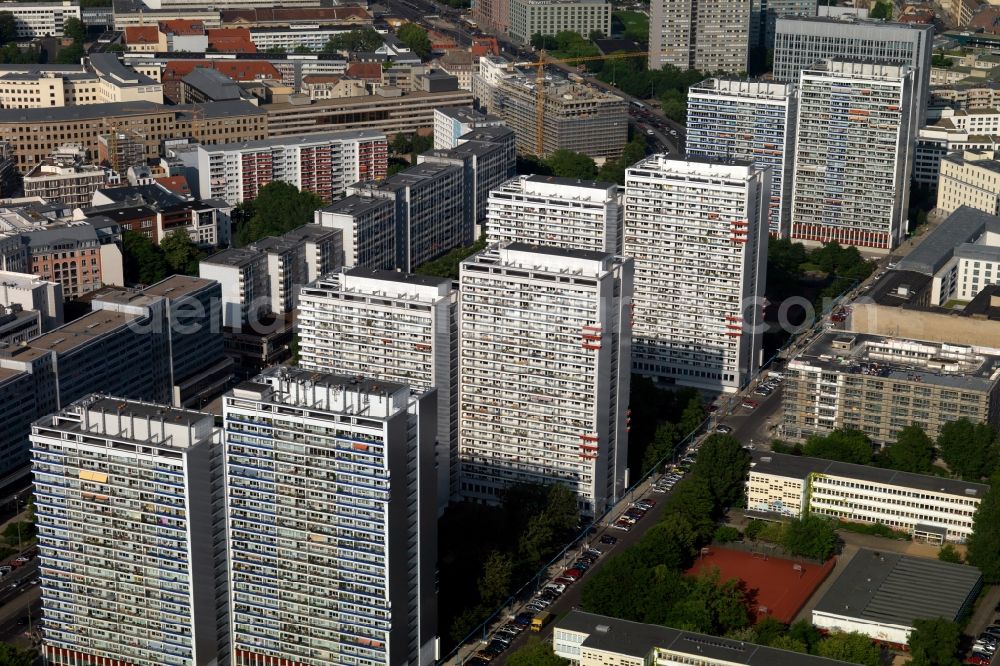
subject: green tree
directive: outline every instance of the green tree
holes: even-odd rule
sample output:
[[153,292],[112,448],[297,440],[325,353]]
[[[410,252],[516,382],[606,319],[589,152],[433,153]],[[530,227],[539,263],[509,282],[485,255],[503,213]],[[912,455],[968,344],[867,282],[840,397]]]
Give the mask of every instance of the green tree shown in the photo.
[[914,621],[908,643],[911,659],[909,663],[913,666],[959,666],[959,644],[961,637],[961,629],[956,623],[939,617],[931,619],[918,619]]
[[558,149],[545,161],[555,176],[586,180],[596,179],[597,174],[597,168],[593,159],[585,155],[565,149]]
[[857,430],[847,430],[837,429],[825,436],[815,435],[807,440],[803,448],[804,455],[857,464],[869,464],[872,459],[872,449],[871,442],[865,434]]
[[546,505],[543,514],[554,532],[559,535],[576,529],[579,525],[580,515],[576,494],[566,485],[559,483],[549,485],[546,495]]
[[526,645],[511,653],[506,662],[510,666],[562,666],[569,665],[569,661],[554,654],[552,642],[532,638]]
[[0,11],[0,44],[5,44],[16,41],[17,37],[17,28],[15,19],[13,15],[10,11]]
[[32,666],[36,659],[36,654],[32,651],[20,648],[7,644],[0,644],[0,665],[5,666]]
[[86,38],[86,28],[82,21],[75,17],[71,16],[64,19],[63,26],[64,35],[82,46]]
[[816,648],[816,653],[820,656],[866,666],[882,666],[882,662],[880,649],[869,638],[861,633],[836,633],[819,642]]
[[966,480],[977,481],[991,474],[997,466],[997,451],[996,432],[988,424],[974,423],[965,418],[943,424],[937,439],[937,446],[941,457],[951,471]]
[[708,542],[714,533],[716,518],[718,514],[718,509],[710,486],[703,478],[691,478],[677,485],[667,501],[667,511],[675,513],[686,520],[690,525],[700,543]]
[[789,638],[805,646],[807,652],[813,653],[823,637],[822,633],[808,620],[801,620],[789,626],[788,635]]
[[295,186],[283,181],[274,181],[262,187],[253,201],[253,214],[247,222],[239,226],[236,235],[237,244],[243,246],[267,236],[277,236],[299,227],[313,222],[314,212],[323,205],[323,200],[317,195],[308,191],[299,191]]
[[556,534],[551,525],[544,515],[538,514],[529,520],[527,528],[519,540],[518,551],[527,568],[535,569],[543,563],[545,557],[549,552]]
[[276,46],[272,46],[265,50],[265,53],[269,54],[280,55],[287,53],[287,49],[285,47],[278,45],[274,45]]
[[164,256],[169,272],[194,276],[198,274],[199,267],[198,262],[204,255],[194,243],[187,232],[180,228],[167,235],[160,243],[160,249]]
[[990,490],[985,494],[973,518],[973,531],[967,542],[967,562],[980,569],[986,582],[991,584],[1000,583],[1000,473],[992,478]]
[[705,414],[701,396],[699,393],[695,393],[687,402],[681,415],[678,424],[681,436],[686,437],[700,428],[705,420]]
[[458,279],[461,262],[470,256],[484,249],[486,245],[485,236],[483,236],[472,245],[453,249],[437,259],[425,263],[415,268],[414,273],[421,275],[428,275],[453,279]]
[[495,607],[507,598],[510,592],[513,570],[513,562],[508,554],[502,553],[494,550],[490,554],[483,566],[483,574],[478,583],[478,589],[482,603],[490,608]]
[[399,28],[396,34],[400,41],[422,59],[430,55],[431,51],[431,46],[429,38],[426,31],[418,25],[414,23],[406,23]]
[[540,33],[534,33],[529,40],[532,47],[539,50],[543,49],[553,51],[558,48],[558,43],[553,35],[543,35]]
[[158,282],[167,276],[167,265],[162,251],[150,239],[143,235],[132,231],[124,231],[122,239],[123,266],[125,281],[129,284],[143,284],[148,285]]
[[938,553],[938,558],[940,561],[959,564],[962,563],[962,557],[958,550],[952,544],[948,543],[941,547]]
[[684,92],[674,89],[670,89],[663,93],[660,99],[662,113],[668,118],[679,123],[684,123],[686,119],[687,96]]
[[60,49],[56,58],[56,64],[80,64],[85,54],[85,52],[81,42],[75,41],[73,43]]
[[383,44],[383,37],[373,28],[368,27],[333,36],[324,47],[323,51],[328,53],[337,52],[354,52],[359,51],[368,52],[373,51]]
[[712,434],[701,444],[692,473],[694,479],[703,481],[709,488],[716,506],[727,507],[739,502],[743,496],[747,476],[750,466],[750,457],[739,441],[730,435]]
[[887,447],[881,457],[888,467],[902,471],[917,473],[925,473],[930,471],[934,454],[934,443],[928,435],[918,426],[914,424],[901,429],[895,442]]
[[641,464],[641,471],[644,472],[649,470],[661,460],[662,460],[671,454],[680,438],[680,433],[678,429],[674,424],[668,423],[662,423],[657,428],[652,440],[646,449]]
[[113,53],[121,53],[126,51],[126,47],[122,43],[118,42],[113,43],[109,44],[105,47],[105,51]]
[[714,536],[714,541],[720,543],[724,544],[738,541],[740,537],[740,533],[738,529],[729,525],[720,525],[716,530]]
[[301,44],[294,47],[293,53],[298,54],[309,54],[313,53],[313,49],[307,46]]
[[808,651],[804,643],[795,639],[788,635],[781,635],[772,640],[768,645],[773,648],[785,650],[802,653],[807,653]]
[[893,12],[893,4],[891,0],[885,2],[881,1],[877,2],[871,9],[869,16],[873,19],[892,20]]
[[834,521],[815,515],[807,515],[803,518],[790,521],[783,532],[784,538],[783,546],[794,555],[825,561],[834,553],[837,543]]
[[751,520],[748,524],[744,531],[745,538],[754,542],[767,527],[767,523],[761,520]]

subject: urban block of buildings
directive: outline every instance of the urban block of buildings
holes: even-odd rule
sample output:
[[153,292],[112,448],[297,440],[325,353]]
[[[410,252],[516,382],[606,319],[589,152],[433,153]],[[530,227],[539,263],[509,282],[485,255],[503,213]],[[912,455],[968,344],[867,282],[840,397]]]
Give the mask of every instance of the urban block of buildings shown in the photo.
[[624,210],[621,193],[617,185],[611,183],[563,178],[553,176],[521,175],[490,191],[486,235],[488,244],[513,242],[610,253],[618,255],[622,254],[622,230]]
[[907,210],[913,158],[913,139],[910,116],[918,111],[914,87],[914,71],[908,66],[829,60],[800,71],[798,121],[796,130],[791,215],[791,237],[808,245],[817,245],[833,241],[880,253],[889,253],[904,239],[908,230]]
[[508,36],[517,43],[528,44],[534,34],[553,35],[566,31],[575,32],[586,38],[596,31],[606,36],[611,35],[611,3],[606,0],[509,0]]
[[812,623],[820,629],[835,632],[858,632],[878,641],[901,647],[906,646],[916,620],[942,618],[948,621],[958,621],[969,613],[983,586],[982,574],[976,567],[863,548],[859,550],[837,579],[836,584],[827,591],[812,611]]
[[82,147],[67,144],[60,147],[57,151],[34,166],[23,178],[24,196],[29,197],[39,197],[48,201],[58,201],[75,208],[89,206],[96,191],[112,179],[108,170],[88,162]]
[[665,154],[651,156],[627,169],[624,206],[624,255],[635,259],[634,331],[632,360],[634,372],[665,382],[733,393],[749,381],[760,362],[763,291],[766,277],[767,213],[771,189],[769,169],[760,169],[748,163],[711,161],[701,158],[675,159]]
[[942,160],[947,154],[969,151],[996,150],[1000,149],[1000,112],[995,108],[969,109],[955,109],[947,108],[932,108],[929,115],[928,123],[920,129],[916,138],[913,177],[916,182],[933,186],[937,185]]
[[650,5],[649,20],[649,46],[648,67],[652,71],[669,64],[682,70],[695,69],[704,72],[740,73],[747,70],[751,7],[749,2],[728,2],[724,0],[653,0]]
[[630,304],[632,292],[632,260],[603,252],[512,243],[490,247],[460,264],[459,348],[459,458],[462,496],[479,502],[498,503],[505,489],[517,483],[563,483],[576,493],[581,512],[597,516],[619,499],[625,488],[627,451],[627,400],[630,377]]
[[770,167],[771,191],[768,201],[768,230],[772,236],[786,238],[790,233],[790,205],[792,188],[797,104],[796,85],[770,82],[712,78],[690,87],[688,91],[686,149],[688,155],[721,160],[749,161],[759,168]]
[[798,518],[807,514],[824,516],[843,521],[882,525],[911,534],[914,539],[935,544],[949,542],[964,543],[972,532],[973,517],[989,487],[983,484],[810,457],[768,452],[755,452],[746,486],[748,512]]
[[436,428],[436,391],[419,391],[391,382],[278,367],[239,385],[223,399],[229,612],[229,632],[234,666],[250,666],[284,659],[306,666],[342,663],[431,666],[436,658],[437,614],[435,585],[437,500],[434,461]]
[[783,419],[780,427],[782,436],[792,440],[827,434],[836,429],[859,429],[876,443],[893,443],[901,429],[916,424],[933,439],[937,437],[943,424],[963,417],[972,421],[1000,425],[1000,353],[968,346],[847,332],[829,331],[819,335],[806,349],[789,360],[785,373],[787,378],[782,397]]
[[8,11],[13,15],[17,40],[30,40],[47,37],[62,37],[65,20],[70,17],[81,19],[81,11],[79,2],[72,0],[60,0],[51,2],[5,2],[0,5],[0,11]]
[[362,266],[375,269],[391,270],[396,267],[397,246],[396,233],[396,207],[393,201],[385,198],[357,195],[351,195],[315,212],[314,223],[320,226],[339,229],[343,239],[344,262],[346,266]]
[[437,437],[436,462],[439,505],[442,512],[458,489],[458,363],[457,293],[448,279],[354,266],[324,277],[304,287],[300,294],[298,325],[300,368],[404,384],[418,390],[437,389]]
[[621,666],[642,666],[648,663],[669,665],[728,666],[739,664],[747,666],[836,666],[848,663],[806,654],[762,646],[747,642],[695,633],[658,625],[638,623],[572,609],[568,614],[556,621],[553,633],[553,649],[556,655],[577,666],[602,666],[606,664],[617,664]]
[[943,212],[950,214],[963,205],[994,215],[1000,214],[1000,164],[993,150],[968,151],[952,153],[941,158],[938,181],[937,204],[936,208]]

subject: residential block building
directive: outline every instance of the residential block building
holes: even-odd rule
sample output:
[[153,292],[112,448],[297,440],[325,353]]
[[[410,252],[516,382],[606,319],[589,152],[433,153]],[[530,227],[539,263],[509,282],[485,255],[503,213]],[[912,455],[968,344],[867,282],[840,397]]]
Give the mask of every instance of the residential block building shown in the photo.
[[552,176],[523,175],[515,177],[490,191],[486,229],[487,243],[523,242],[527,244],[622,254],[622,229],[624,209],[622,202],[622,194],[617,185],[611,183],[564,178]]
[[594,32],[599,32],[606,36],[611,35],[611,4],[605,0],[509,0],[509,27],[507,33],[513,41],[523,44],[528,44],[534,34],[553,35],[566,31],[576,32],[586,38]]
[[688,155],[721,160],[732,159],[751,162],[759,168],[771,167],[771,189],[768,206],[768,231],[774,237],[787,238],[790,233],[790,214],[797,105],[796,85],[758,81],[712,78],[690,87],[688,91],[686,150]]
[[576,493],[581,512],[597,516],[619,499],[626,486],[628,388],[630,380],[630,304],[632,292],[633,261],[601,251],[573,250],[520,243],[494,245],[463,262],[460,269],[459,350],[459,453],[462,496],[491,504],[500,501],[505,489],[517,483],[564,483]]
[[328,275],[304,287],[300,294],[298,325],[299,337],[299,366],[305,369],[400,383],[418,390],[437,389],[437,438],[436,456],[438,503],[442,512],[458,488],[458,374],[457,291],[453,289],[451,280],[358,266]]
[[634,371],[666,383],[733,392],[749,382],[760,362],[762,310],[768,237],[766,223],[770,191],[770,171],[745,162],[718,162],[701,158],[677,159],[661,154],[651,156],[627,169],[624,207],[624,255],[635,258],[635,284],[632,363]]
[[121,240],[120,227],[109,220],[95,218],[84,222],[50,225],[10,236],[18,238],[27,255],[28,271],[41,278],[61,285],[64,299],[69,300],[108,285],[123,285],[123,257],[118,244]]
[[62,146],[50,156],[40,162],[22,177],[25,197],[40,197],[46,200],[59,201],[73,207],[86,207],[90,205],[94,192],[110,180],[111,174],[107,169],[87,162],[82,147],[67,144]]
[[749,29],[749,45],[751,49],[773,49],[775,44],[776,24],[777,19],[792,16],[799,16],[814,17],[817,13],[817,0],[751,0],[750,24]]
[[308,666],[336,664],[432,665],[436,655],[436,489],[434,465],[436,394],[385,381],[277,367],[235,387],[223,400],[229,575],[229,626],[233,665],[242,666],[284,661]]
[[182,159],[196,161],[198,193],[203,198],[223,200],[233,205],[256,197],[260,187],[275,181],[283,181],[315,193],[328,202],[343,194],[347,186],[360,180],[380,180],[385,177],[387,166],[387,145],[385,135],[377,131],[362,130],[291,136],[257,141],[198,146],[196,156],[188,152],[180,153]]
[[748,511],[800,518],[807,514],[825,516],[845,521],[883,525],[912,534],[914,538],[940,544],[946,541],[964,543],[972,532],[973,515],[990,486],[982,484],[810,457],[766,452],[755,452],[746,484]]
[[214,280],[221,285],[223,305],[222,316],[223,326],[227,328],[238,329],[245,325],[257,322],[271,310],[270,284],[267,254],[248,248],[230,248],[199,261],[199,276],[204,279]]
[[362,266],[375,269],[392,270],[396,264],[396,230],[394,202],[384,198],[368,195],[351,195],[316,211],[314,221],[322,227],[339,229],[342,233],[345,266]]
[[650,5],[648,66],[650,70],[658,70],[669,64],[684,70],[695,69],[705,72],[744,72],[747,68],[750,21],[750,3],[721,0],[654,0]]
[[62,325],[64,320],[63,298],[61,285],[30,274],[0,270],[0,305],[19,306],[22,310],[38,312],[40,317],[39,325],[43,332]]
[[396,173],[380,183],[360,182],[349,187],[347,193],[386,199],[393,203],[396,241],[395,256],[395,267],[409,273],[422,264],[438,257],[457,247],[471,245],[474,241],[474,228],[465,212],[466,190],[466,175],[463,168],[454,164],[425,162]]
[[503,127],[503,122],[497,117],[481,113],[470,107],[448,107],[434,110],[434,149],[454,149],[459,143],[459,138],[478,127]]
[[881,253],[892,252],[905,237],[908,230],[907,209],[913,158],[913,139],[910,116],[917,108],[914,85],[915,71],[908,65],[891,65],[829,60],[800,72],[799,109],[795,141],[795,163],[791,210],[791,237],[808,245],[816,245],[833,241]]
[[967,151],[1000,150],[1000,112],[990,108],[970,109],[937,108],[928,113],[928,123],[919,129],[915,143],[913,177],[916,182],[933,186],[937,185],[943,157],[951,153],[959,153]]
[[859,429],[877,443],[892,443],[904,427],[917,424],[934,440],[945,423],[961,418],[1000,426],[1000,354],[967,346],[844,332],[828,332],[821,335],[808,347],[789,361],[785,372],[787,379],[783,392],[782,436],[795,441],[840,429]]
[[42,650],[48,663],[62,666],[123,661],[137,665],[209,666],[219,659],[215,590],[216,549],[222,547],[214,524],[212,467],[219,452],[221,434],[211,414],[95,394],[41,419],[32,428],[31,438],[43,612],[45,619]]

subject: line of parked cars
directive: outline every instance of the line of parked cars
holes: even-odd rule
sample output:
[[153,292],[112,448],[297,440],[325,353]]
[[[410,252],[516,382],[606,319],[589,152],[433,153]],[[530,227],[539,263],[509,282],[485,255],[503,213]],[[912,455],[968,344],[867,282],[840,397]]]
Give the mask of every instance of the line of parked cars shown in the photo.
[[773,375],[771,375],[757,386],[753,394],[765,397],[770,395],[779,386],[781,381],[780,377]]
[[685,471],[682,467],[674,467],[668,472],[662,475],[653,486],[652,491],[659,494],[664,494],[670,491],[678,481],[682,480]]
[[514,617],[511,621],[494,631],[486,647],[476,653],[473,658],[464,663],[468,666],[484,666],[504,652],[521,632],[532,625],[536,614],[546,614],[545,609],[549,606],[571,585],[581,578],[604,552],[596,548],[590,548],[583,551],[573,564],[535,594],[531,601],[525,606],[525,610]]
[[[1000,625],[995,624],[988,627],[979,636],[974,643],[970,654],[965,660],[965,664],[977,666],[987,666],[991,663],[1000,643]],[[1000,606],[999,604],[996,611],[1000,612]]]
[[644,516],[657,502],[652,499],[644,499],[633,503],[611,526],[617,529],[628,532],[634,524]]

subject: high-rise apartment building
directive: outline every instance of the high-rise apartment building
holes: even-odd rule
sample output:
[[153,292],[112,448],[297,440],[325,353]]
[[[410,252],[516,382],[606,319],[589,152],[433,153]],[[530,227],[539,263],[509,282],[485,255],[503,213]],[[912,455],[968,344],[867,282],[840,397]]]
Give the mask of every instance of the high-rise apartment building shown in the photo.
[[219,534],[213,525],[220,496],[213,497],[212,467],[216,464],[221,438],[211,414],[94,394],[34,423],[31,436],[44,622],[43,650],[47,663],[60,666],[125,663],[140,666],[209,666],[219,659],[215,587]]
[[771,190],[768,203],[767,229],[772,236],[788,237],[790,230],[790,212],[788,204],[791,197],[797,93],[794,85],[757,81],[712,78],[690,87],[688,93],[686,151],[690,156],[728,160],[748,161],[759,167],[771,167]]
[[666,383],[733,392],[746,384],[760,363],[767,247],[766,215],[770,190],[770,169],[756,167],[749,163],[719,162],[699,158],[677,159],[661,154],[651,156],[626,170],[624,254],[635,259],[633,365],[634,371]]
[[914,137],[926,118],[934,30],[932,25],[889,22],[859,19],[848,16],[834,18],[818,17],[786,17],[777,19],[773,59],[773,78],[779,82],[798,83],[801,70],[810,69],[818,62],[827,59],[860,61],[898,65],[909,65],[914,71],[914,108],[918,112],[911,114],[912,133]]
[[490,192],[486,231],[488,243],[520,242],[535,245],[545,245],[563,248],[606,252],[618,255],[622,253],[622,226],[623,216],[622,195],[617,185],[611,183],[564,178],[552,176],[522,175],[512,179]]
[[749,45],[751,49],[773,49],[775,41],[776,19],[793,16],[815,17],[817,13],[817,0],[751,0],[749,36]]
[[261,664],[429,666],[436,658],[436,490],[434,464],[436,395],[390,382],[276,367],[237,387],[223,398],[224,448],[227,502],[231,661],[234,666],[257,666]]
[[658,70],[669,64],[684,70],[695,69],[705,72],[745,72],[747,67],[750,18],[750,3],[727,0],[653,0],[650,5],[648,66],[650,70]]
[[438,257],[457,247],[474,243],[474,228],[465,214],[465,171],[461,166],[445,163],[423,163],[409,168],[390,177],[380,183],[369,182],[357,183],[348,188],[348,193],[386,199],[394,204],[396,248],[395,267],[409,273],[422,264]]
[[791,238],[809,244],[819,244],[833,241],[887,254],[897,246],[908,232],[906,216],[914,146],[909,114],[917,112],[913,86],[914,70],[909,66],[840,61],[825,61],[800,73],[798,122],[796,130],[795,163],[791,210]]
[[319,226],[338,229],[342,232],[344,259],[344,265],[391,270],[396,264],[395,203],[385,198],[363,195],[351,195],[315,212],[314,221]]
[[502,127],[504,123],[497,117],[481,113],[471,107],[446,107],[434,110],[434,149],[445,150],[456,147],[460,142],[460,137],[477,128],[484,127]]
[[409,385],[418,390],[437,389],[437,448],[436,455],[439,508],[444,509],[457,485],[458,378],[457,373],[457,295],[451,280],[355,266],[308,284],[301,292],[299,308],[300,366],[306,369],[351,376],[357,375]]
[[479,501],[499,502],[505,489],[517,483],[563,483],[576,492],[581,512],[597,516],[619,499],[626,486],[627,410],[630,379],[630,309],[633,261],[601,251],[574,250],[514,243],[493,246],[461,263],[459,456],[462,496]]
[[379,180],[385,177],[387,165],[387,143],[384,133],[370,130],[357,130],[289,136],[258,141],[199,146],[196,153],[184,152],[181,157],[189,155],[197,160],[199,194],[202,198],[223,200],[233,205],[256,197],[259,189],[270,182],[283,181],[294,185],[301,190],[310,190],[328,202],[339,197],[349,185],[360,180]]

